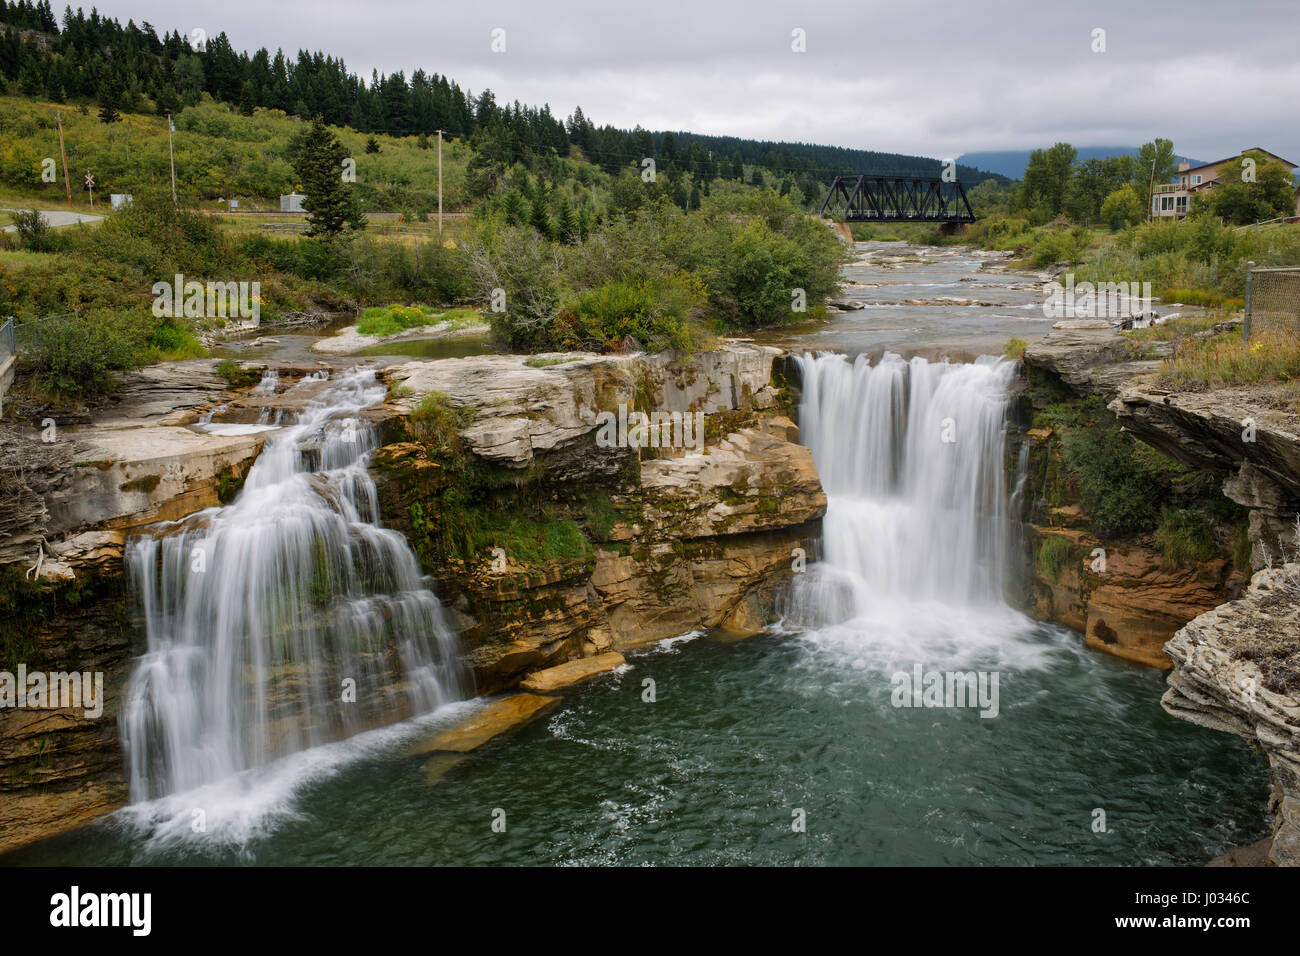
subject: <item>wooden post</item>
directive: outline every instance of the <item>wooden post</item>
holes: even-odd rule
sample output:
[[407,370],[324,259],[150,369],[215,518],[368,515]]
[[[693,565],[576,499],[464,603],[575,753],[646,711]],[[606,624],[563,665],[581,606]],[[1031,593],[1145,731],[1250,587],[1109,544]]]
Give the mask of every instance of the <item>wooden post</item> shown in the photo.
[[441,242],[443,232],[443,207],[442,184],[442,142],[443,130],[437,130],[438,136],[438,233]]
[[59,134],[61,155],[65,179],[65,184],[69,207],[72,207],[72,198],[64,145],[63,129],[61,119],[61,111],[56,113]]
[[171,175],[171,181],[174,206],[178,206],[175,175],[174,160],[173,133],[174,125],[173,127],[172,116],[169,112],[167,116],[169,127],[169,152]]
[[1250,339],[1252,304],[1254,261],[1248,261],[1246,265],[1247,270],[1244,299],[1244,313],[1243,328],[1244,342],[1248,345]]

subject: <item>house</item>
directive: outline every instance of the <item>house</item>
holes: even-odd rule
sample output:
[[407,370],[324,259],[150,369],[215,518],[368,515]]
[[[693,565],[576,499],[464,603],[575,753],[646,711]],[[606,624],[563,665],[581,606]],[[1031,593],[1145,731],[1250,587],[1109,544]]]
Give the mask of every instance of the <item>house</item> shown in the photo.
[[[1221,181],[1221,174],[1238,175],[1241,168],[1241,158],[1247,153],[1258,153],[1283,164],[1294,174],[1299,167],[1277,155],[1258,147],[1244,149],[1241,153],[1215,162],[1193,166],[1185,160],[1178,164],[1177,182],[1154,185],[1151,206],[1151,216],[1158,218],[1181,218],[1187,216],[1192,197],[1212,188]],[[1296,214],[1300,216],[1300,193],[1298,193]]]

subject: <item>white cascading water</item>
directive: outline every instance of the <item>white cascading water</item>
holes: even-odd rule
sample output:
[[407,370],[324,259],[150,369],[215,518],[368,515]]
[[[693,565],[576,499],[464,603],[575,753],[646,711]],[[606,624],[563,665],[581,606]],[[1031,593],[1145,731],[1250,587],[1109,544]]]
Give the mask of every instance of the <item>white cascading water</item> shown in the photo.
[[849,648],[868,666],[896,667],[920,650],[934,658],[977,656],[1000,645],[1009,622],[1019,629],[1024,620],[1004,604],[1010,533],[1004,458],[1008,392],[1015,364],[990,357],[968,364],[903,359],[887,352],[874,366],[862,355],[851,361],[838,353],[797,357],[802,374],[801,436],[812,452],[829,502],[823,525],[822,560],[797,577],[784,612],[787,625],[817,631],[817,638]]
[[[325,373],[305,379],[282,395],[290,424],[271,435],[233,503],[156,527],[128,544],[127,565],[147,630],[148,647],[130,678],[121,720],[132,799],[139,801],[187,791],[315,746],[431,709],[462,696],[464,689],[458,642],[403,535],[380,527],[376,487],[366,468],[376,435],[359,413],[383,401],[386,389],[367,368],[329,379]],[[262,396],[273,394],[278,383],[269,375],[260,387]]]

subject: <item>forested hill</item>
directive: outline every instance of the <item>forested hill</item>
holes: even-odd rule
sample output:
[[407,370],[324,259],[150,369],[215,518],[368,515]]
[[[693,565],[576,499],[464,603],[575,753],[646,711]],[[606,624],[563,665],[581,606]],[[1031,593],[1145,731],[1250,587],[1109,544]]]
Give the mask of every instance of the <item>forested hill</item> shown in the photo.
[[[47,0],[0,0],[0,76],[23,94],[59,103],[95,101],[104,117],[150,109],[164,115],[198,104],[204,92],[249,114],[258,106],[304,117],[319,116],[332,125],[398,136],[428,134],[440,129],[454,137],[469,137],[477,149],[486,146],[503,161],[517,161],[524,154],[566,156],[573,144],[610,172],[649,155],[665,155],[697,175],[723,175],[737,163],[768,168],[770,175],[815,195],[832,174],[860,171],[892,175],[936,175],[940,167],[936,159],[799,143],[778,143],[686,133],[660,133],[594,125],[579,108],[564,121],[548,107],[498,103],[490,90],[475,95],[448,77],[420,69],[364,79],[348,71],[342,59],[321,52],[287,55],[282,51],[235,52],[224,32],[201,38],[158,32],[150,23],[119,22],[92,12],[65,10],[61,25]],[[959,166],[959,177],[971,184],[996,175]]]
[[[694,142],[718,155],[731,156],[738,152],[745,163],[759,165],[774,169],[809,167],[832,174],[869,173],[880,175],[938,177],[942,170],[942,160],[934,158],[818,144],[763,141],[733,137],[676,132],[675,137],[679,148]],[[970,186],[990,178],[1003,185],[1010,181],[1007,176],[959,163],[957,169],[958,178]],[[657,141],[664,134],[656,134]]]

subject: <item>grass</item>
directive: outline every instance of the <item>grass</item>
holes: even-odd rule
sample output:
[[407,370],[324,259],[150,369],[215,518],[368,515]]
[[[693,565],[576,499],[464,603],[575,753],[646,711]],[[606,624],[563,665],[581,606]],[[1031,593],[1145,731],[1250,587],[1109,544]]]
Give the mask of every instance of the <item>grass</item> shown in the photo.
[[1120,334],[1139,344],[1174,341],[1185,338],[1196,333],[1207,331],[1215,325],[1225,321],[1228,317],[1225,313],[1204,316],[1181,318],[1167,321],[1162,324],[1140,329],[1124,330]]
[[1016,338],[1011,338],[1004,347],[1004,354],[1006,358],[1016,361],[1023,359],[1024,354],[1027,348],[1028,344],[1027,340]]
[[567,354],[563,355],[539,355],[531,356],[525,360],[524,364],[529,367],[534,368],[540,368],[569,363],[580,360],[583,356],[578,354]]
[[1053,583],[1058,582],[1061,571],[1077,559],[1076,549],[1073,543],[1065,538],[1053,535],[1043,537],[1036,551],[1036,563]]
[[393,304],[386,306],[369,308],[362,312],[356,325],[357,331],[362,335],[379,337],[397,334],[411,329],[448,324],[451,330],[482,324],[479,312],[472,308],[458,308],[443,310],[421,305],[407,306]]
[[1229,331],[1209,338],[1187,340],[1177,345],[1173,356],[1161,364],[1160,383],[1167,386],[1192,390],[1204,390],[1228,386],[1270,384],[1300,380],[1300,338],[1271,330],[1254,336],[1248,348],[1239,331]]
[[487,509],[473,514],[474,521],[461,525],[461,533],[454,537],[452,543],[463,558],[470,560],[481,558],[493,548],[501,548],[505,553],[507,560],[527,564],[539,564],[557,560],[574,560],[587,557],[594,550],[579,524],[572,519],[558,516],[545,509],[537,516]]
[[1195,562],[1205,560],[1213,556],[1216,550],[1213,524],[1205,513],[1196,509],[1167,508],[1162,511],[1160,522],[1156,532],[1156,540],[1162,554],[1162,565],[1168,569],[1178,569]]
[[473,423],[475,408],[468,406],[457,407],[452,405],[448,396],[443,393],[434,391],[427,394],[408,417],[408,429],[413,438],[425,444],[431,452],[442,458],[459,458],[464,451],[459,432]]
[[1194,288],[1165,288],[1156,293],[1163,303],[1199,306],[1234,312],[1244,308],[1244,299],[1228,296],[1213,290]]
[[14,250],[0,249],[0,267],[6,268],[17,271],[29,268],[49,265],[55,263],[58,257],[55,253],[34,252],[23,250]]

